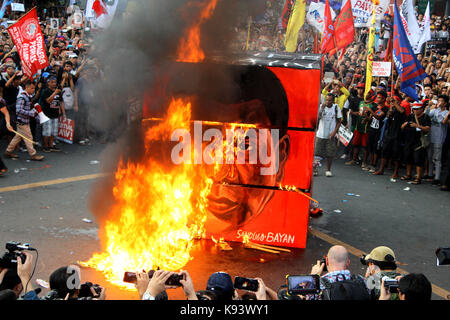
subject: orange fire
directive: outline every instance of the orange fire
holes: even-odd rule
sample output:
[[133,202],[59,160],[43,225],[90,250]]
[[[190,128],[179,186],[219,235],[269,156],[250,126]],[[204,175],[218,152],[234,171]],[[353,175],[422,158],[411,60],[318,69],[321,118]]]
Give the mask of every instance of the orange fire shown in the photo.
[[121,162],[115,176],[115,184],[113,190],[115,204],[104,227],[104,252],[96,254],[87,262],[81,264],[102,271],[110,282],[124,286],[122,279],[125,271],[149,270],[159,268],[172,271],[179,270],[191,259],[190,254],[193,244],[193,239],[201,237],[204,232],[204,224],[206,220],[206,199],[213,182],[198,170],[200,169],[191,165],[180,165],[169,168],[152,159],[152,142],[169,141],[173,131],[177,129],[190,129],[191,104],[181,99],[174,99],[170,105],[166,116],[163,121],[147,130],[145,139],[147,159],[139,163]]
[[[155,160],[155,156],[161,156],[161,149],[153,150],[154,145],[161,147],[161,142],[170,143],[172,133],[178,129],[190,130],[191,122],[191,103],[185,99],[173,99],[164,118],[145,132],[145,159],[138,163],[122,161],[116,173],[113,191],[115,202],[107,220],[102,228],[102,242],[103,252],[94,254],[88,262],[80,262],[81,265],[94,268],[104,273],[108,281],[116,285],[134,288],[122,282],[124,272],[156,269],[158,267],[164,270],[175,271],[186,265],[191,258],[190,252],[194,244],[193,239],[203,237],[205,230],[207,197],[214,182],[203,172],[204,168],[187,164],[166,166]],[[205,0],[200,16],[192,27],[187,30],[185,38],[181,41],[176,61],[197,63],[205,60],[205,55],[200,46],[200,26],[211,17],[217,4],[217,0]]]
[[177,62],[186,62],[195,63],[202,62],[205,58],[205,54],[201,48],[200,29],[202,24],[210,18],[214,12],[218,0],[204,0],[204,8],[199,17],[195,25],[190,28],[186,31],[186,36],[181,41],[177,56]]

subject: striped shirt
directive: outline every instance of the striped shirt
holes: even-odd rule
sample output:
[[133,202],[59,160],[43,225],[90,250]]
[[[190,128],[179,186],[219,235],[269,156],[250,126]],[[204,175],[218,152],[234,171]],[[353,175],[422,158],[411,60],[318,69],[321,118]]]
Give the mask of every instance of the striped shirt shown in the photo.
[[16,106],[17,122],[20,124],[29,124],[30,122],[30,118],[35,117],[37,113],[33,106],[32,105],[32,101],[30,96],[24,91],[22,91],[19,95],[17,99]]

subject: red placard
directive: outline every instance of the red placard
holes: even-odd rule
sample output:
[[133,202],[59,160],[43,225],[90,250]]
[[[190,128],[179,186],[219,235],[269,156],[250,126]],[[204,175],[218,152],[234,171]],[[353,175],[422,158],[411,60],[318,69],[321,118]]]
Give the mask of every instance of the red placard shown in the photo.
[[34,75],[40,70],[50,65],[46,54],[44,38],[38,20],[36,8],[34,8],[26,14],[14,24],[7,29],[16,47],[21,59],[23,72],[29,79],[33,79]]
[[61,117],[59,118],[58,129],[58,140],[64,141],[65,142],[69,144],[73,144],[74,130],[74,120],[73,120],[66,118]]

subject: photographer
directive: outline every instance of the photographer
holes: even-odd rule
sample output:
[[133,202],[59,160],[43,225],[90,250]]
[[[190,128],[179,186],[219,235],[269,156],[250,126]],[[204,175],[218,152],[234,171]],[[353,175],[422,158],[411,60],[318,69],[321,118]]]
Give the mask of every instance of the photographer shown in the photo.
[[50,276],[49,283],[51,291],[41,300],[106,300],[106,289],[98,285],[94,285],[88,282],[81,284],[81,273],[80,268],[74,265],[70,265],[56,269]]
[[[361,258],[362,264],[368,266],[365,276],[366,281],[371,292],[372,299],[377,300],[380,295],[381,281],[383,277],[388,277],[394,279],[402,274],[396,272],[397,267],[395,253],[388,247],[384,246],[380,246],[373,249],[370,254]],[[397,300],[398,296],[394,294],[391,296],[391,300]]]
[[[312,266],[311,274],[315,274],[321,276],[320,281],[320,287],[322,293],[319,299],[324,300],[369,300],[370,298],[368,290],[363,279],[359,276],[353,276],[348,268],[350,264],[350,262],[347,249],[345,247],[337,245],[330,248],[324,264],[322,260],[318,260],[316,265]],[[326,264],[328,272],[326,274],[322,275]]]
[[156,270],[150,280],[148,272],[137,272],[136,275],[137,280],[136,283],[136,288],[139,294],[141,300],[167,300],[167,294],[165,294],[166,289],[175,289],[179,286],[172,286],[166,285],[167,280],[173,275],[177,275],[182,276],[183,280],[180,280],[180,283],[186,296],[187,300],[198,300],[193,284],[192,280],[189,274],[186,270],[183,270],[179,273],[161,270]]
[[[431,300],[432,292],[432,288],[431,284],[427,278],[422,274],[409,274],[402,277],[397,277],[398,283],[398,293],[400,300],[409,301],[427,301]],[[384,286],[384,280],[382,280],[381,290],[381,294],[379,300],[391,300],[391,294],[389,289]]]
[[31,288],[30,283],[34,261],[33,255],[26,251],[21,252],[26,256],[24,264],[21,258],[17,258],[17,269],[6,268],[0,269],[0,291],[7,290],[12,290],[15,294],[17,299],[19,299],[22,292],[27,292],[23,298],[25,300],[31,300],[30,295],[33,291],[28,292],[27,290]]

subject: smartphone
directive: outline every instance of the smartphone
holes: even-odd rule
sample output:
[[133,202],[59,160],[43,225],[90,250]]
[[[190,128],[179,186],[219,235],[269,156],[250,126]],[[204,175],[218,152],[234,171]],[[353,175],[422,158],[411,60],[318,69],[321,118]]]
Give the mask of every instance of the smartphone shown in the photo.
[[398,291],[398,286],[399,288],[398,282],[397,280],[384,277],[383,280],[384,280],[384,284],[385,288],[389,289],[390,293],[397,293]]
[[[166,282],[165,285],[170,286],[174,286],[178,287],[182,286],[182,285],[179,280],[184,280],[184,276],[182,275],[175,274],[175,275],[170,276]],[[135,272],[124,272],[123,282],[130,283],[136,283],[137,279],[136,274]],[[150,280],[155,272],[156,271],[152,270],[148,272]]]
[[317,275],[287,275],[286,278],[288,290],[288,295],[292,295],[316,294],[320,292],[320,277]]
[[259,288],[259,282],[255,279],[248,278],[242,277],[235,277],[234,286],[235,289],[239,289],[256,292]]

